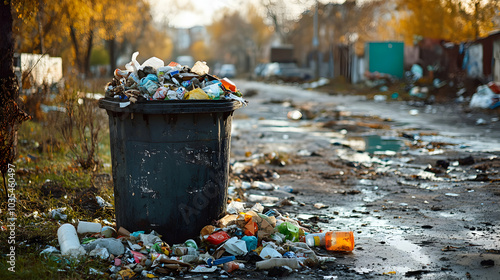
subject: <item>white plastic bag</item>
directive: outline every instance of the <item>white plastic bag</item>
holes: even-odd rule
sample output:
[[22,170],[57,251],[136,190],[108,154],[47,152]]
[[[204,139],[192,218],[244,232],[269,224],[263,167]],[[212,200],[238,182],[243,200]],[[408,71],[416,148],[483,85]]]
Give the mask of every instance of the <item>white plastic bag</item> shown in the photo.
[[243,240],[241,240],[236,237],[232,237],[232,238],[228,240],[224,243],[224,247],[228,253],[229,253],[235,256],[242,256],[247,254],[248,252],[246,245],[246,242]]
[[497,96],[487,85],[482,85],[477,88],[477,92],[472,96],[469,106],[472,107],[487,108],[492,105],[493,101],[493,98]]
[[282,256],[277,250],[268,245],[264,247],[259,255],[260,257],[264,259],[269,258],[281,258]]
[[163,67],[164,65],[164,61],[156,57],[152,57],[148,59],[137,69],[140,70],[144,69],[144,67],[149,66],[153,67],[155,71],[155,73],[157,69]]
[[125,65],[126,69],[136,74],[137,74],[137,71],[141,65],[136,61],[137,57],[139,54],[139,52],[134,52],[131,59],[131,62],[130,62]]

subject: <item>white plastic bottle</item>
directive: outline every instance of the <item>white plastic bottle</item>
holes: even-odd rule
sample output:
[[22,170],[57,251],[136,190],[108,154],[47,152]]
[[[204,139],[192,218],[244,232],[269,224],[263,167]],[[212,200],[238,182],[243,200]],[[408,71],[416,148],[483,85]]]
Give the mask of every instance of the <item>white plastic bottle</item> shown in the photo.
[[100,233],[101,231],[102,225],[99,223],[88,222],[84,221],[80,221],[78,224],[77,231],[79,234],[90,233]]
[[75,227],[72,225],[67,223],[62,225],[57,232],[61,253],[64,256],[78,257],[86,254],[85,249],[81,246]]
[[310,234],[307,234],[305,237],[306,244],[311,247],[324,246],[325,246],[325,233],[314,233]]

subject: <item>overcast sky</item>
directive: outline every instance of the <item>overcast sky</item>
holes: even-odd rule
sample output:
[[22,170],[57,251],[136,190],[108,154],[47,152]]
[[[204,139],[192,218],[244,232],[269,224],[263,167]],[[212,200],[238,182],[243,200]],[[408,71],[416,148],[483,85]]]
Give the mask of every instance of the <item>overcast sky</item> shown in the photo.
[[[224,8],[228,8],[234,10],[240,10],[247,4],[252,3],[259,4],[261,0],[189,0],[177,1],[184,3],[190,2],[192,5],[186,5],[179,9],[179,8],[172,6],[175,1],[169,0],[148,0],[151,4],[153,16],[155,20],[160,20],[165,17],[167,17],[171,26],[182,28],[188,28],[197,25],[209,25],[216,13]],[[287,7],[297,16],[307,7],[309,7],[316,1],[312,0],[287,0]],[[336,1],[320,1],[323,2],[344,2],[340,0]],[[298,2],[306,3],[302,5],[297,4]]]

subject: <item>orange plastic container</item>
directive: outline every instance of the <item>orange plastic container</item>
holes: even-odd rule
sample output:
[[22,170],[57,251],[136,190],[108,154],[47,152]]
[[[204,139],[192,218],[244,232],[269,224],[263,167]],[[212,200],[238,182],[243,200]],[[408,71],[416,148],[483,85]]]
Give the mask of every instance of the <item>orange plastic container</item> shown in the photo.
[[330,232],[317,233],[306,235],[305,239],[306,243],[310,246],[325,246],[326,249],[330,251],[338,251],[349,252],[354,249],[354,235],[352,231],[346,232],[342,232],[328,231]]
[[354,236],[352,231],[348,231],[350,232],[326,232],[325,237],[325,246],[327,250],[332,251],[344,251],[348,252],[353,250],[354,248]]

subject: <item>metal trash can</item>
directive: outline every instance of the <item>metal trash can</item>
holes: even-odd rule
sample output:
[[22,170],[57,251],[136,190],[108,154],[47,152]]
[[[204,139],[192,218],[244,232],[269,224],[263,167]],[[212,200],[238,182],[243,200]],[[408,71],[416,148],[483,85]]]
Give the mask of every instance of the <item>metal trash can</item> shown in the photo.
[[121,226],[130,231],[153,230],[161,234],[163,239],[170,243],[180,243],[197,236],[202,228],[218,218],[225,210],[227,195],[232,117],[234,110],[242,106],[238,101],[221,100],[217,101],[208,100],[152,101],[136,103],[121,109],[120,102],[104,99],[100,99],[99,107],[107,110],[109,122],[116,219],[117,227]]

